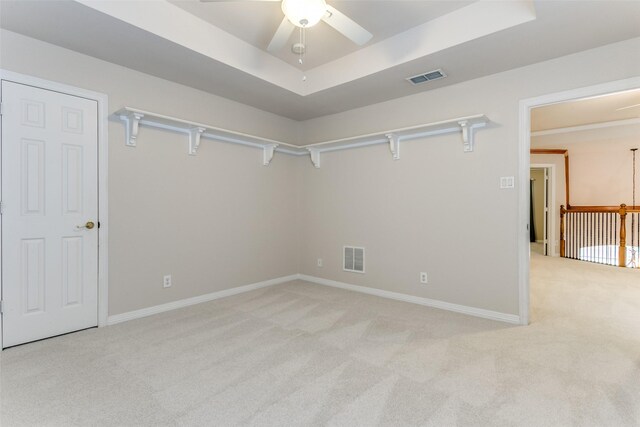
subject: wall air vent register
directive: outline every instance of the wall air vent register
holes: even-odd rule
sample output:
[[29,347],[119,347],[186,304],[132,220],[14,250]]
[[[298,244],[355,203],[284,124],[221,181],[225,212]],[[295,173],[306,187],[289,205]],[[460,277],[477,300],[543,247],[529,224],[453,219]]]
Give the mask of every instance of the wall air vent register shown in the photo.
[[365,257],[364,248],[360,247],[353,247],[345,246],[343,249],[343,270],[351,272],[364,273],[365,271]]

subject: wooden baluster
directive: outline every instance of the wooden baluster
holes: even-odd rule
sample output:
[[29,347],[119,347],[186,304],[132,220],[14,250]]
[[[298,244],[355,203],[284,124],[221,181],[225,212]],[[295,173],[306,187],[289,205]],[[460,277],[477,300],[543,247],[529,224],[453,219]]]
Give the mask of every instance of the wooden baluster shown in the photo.
[[620,221],[620,235],[619,258],[619,267],[626,267],[626,214],[627,216],[626,209],[626,204],[621,204],[619,209]]
[[565,257],[565,226],[564,222],[565,214],[565,210],[564,205],[561,205],[560,214],[560,255],[561,257]]

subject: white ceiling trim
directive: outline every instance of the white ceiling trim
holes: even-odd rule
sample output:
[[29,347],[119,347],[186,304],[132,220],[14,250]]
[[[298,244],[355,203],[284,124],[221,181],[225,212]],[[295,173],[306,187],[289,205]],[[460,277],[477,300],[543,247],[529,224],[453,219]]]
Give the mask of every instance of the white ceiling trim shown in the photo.
[[281,60],[164,0],[148,1],[126,1],[74,0],[79,3],[201,54],[300,95],[303,94],[302,80],[303,72]]
[[640,118],[633,118],[631,119],[627,119],[581,125],[539,131],[530,132],[532,137],[536,137],[561,134],[574,132],[578,132],[602,129],[614,127],[634,125],[640,124]]
[[[502,30],[537,19],[533,0],[517,0],[507,1],[481,0],[338,59],[305,72],[176,6],[164,0],[148,1],[126,1],[74,0],[84,5],[196,52],[302,96],[309,95],[356,80]],[[308,77],[303,81],[304,74]]]
[[307,71],[307,84],[305,95],[311,94],[373,74],[384,70],[496,32],[522,24],[536,19],[535,7],[532,0],[497,1],[493,0],[481,0],[437,18],[341,58]]

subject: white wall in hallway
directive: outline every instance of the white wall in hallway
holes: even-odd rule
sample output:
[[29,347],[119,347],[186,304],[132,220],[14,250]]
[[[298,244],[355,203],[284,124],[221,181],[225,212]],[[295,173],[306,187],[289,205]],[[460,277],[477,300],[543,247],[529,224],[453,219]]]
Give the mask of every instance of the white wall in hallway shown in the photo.
[[[569,150],[570,168],[570,203],[575,206],[584,205],[609,205],[614,206],[623,203],[631,206],[633,195],[633,157],[630,148],[640,148],[640,124],[639,124],[584,131],[532,137],[532,145],[538,148],[561,148]],[[640,190],[640,152],[636,152],[636,188]],[[564,181],[562,189],[564,193]],[[638,196],[636,203],[640,201]]]

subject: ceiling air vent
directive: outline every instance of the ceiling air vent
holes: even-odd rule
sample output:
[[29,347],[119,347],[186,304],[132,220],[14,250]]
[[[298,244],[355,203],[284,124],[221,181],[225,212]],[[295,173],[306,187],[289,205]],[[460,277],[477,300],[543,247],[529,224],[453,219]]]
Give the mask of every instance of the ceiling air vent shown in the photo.
[[415,85],[423,83],[434,80],[440,79],[446,77],[446,74],[440,69],[436,70],[425,73],[411,77],[406,79]]
[[360,247],[352,247],[344,246],[343,268],[345,271],[363,273],[365,272],[364,261],[364,248]]

